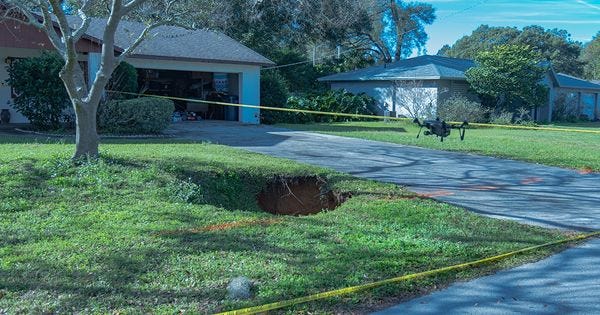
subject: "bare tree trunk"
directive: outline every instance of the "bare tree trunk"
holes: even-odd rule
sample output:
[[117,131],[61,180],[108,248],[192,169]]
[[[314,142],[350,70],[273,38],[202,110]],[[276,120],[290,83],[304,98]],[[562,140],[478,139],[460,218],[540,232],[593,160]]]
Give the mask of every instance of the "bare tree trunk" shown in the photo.
[[99,155],[99,138],[97,132],[97,105],[76,103],[74,105],[76,116],[76,150],[73,157],[75,159],[84,158],[97,158]]

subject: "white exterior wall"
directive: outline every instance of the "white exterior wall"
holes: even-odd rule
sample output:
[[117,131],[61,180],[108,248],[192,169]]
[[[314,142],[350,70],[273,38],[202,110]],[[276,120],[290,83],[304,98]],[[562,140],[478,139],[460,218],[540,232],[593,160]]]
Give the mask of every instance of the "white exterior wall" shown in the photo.
[[438,99],[438,87],[397,87],[396,97],[398,106],[397,115],[406,117],[413,118],[415,113],[421,113],[418,118],[434,119],[437,113]]
[[428,100],[432,102],[433,110],[437,108],[438,89],[436,82],[429,82],[417,83],[418,88],[411,88],[401,85],[403,84],[396,85],[392,82],[388,81],[355,81],[353,82],[331,82],[331,89],[336,90],[343,89],[354,94],[365,93],[375,99],[380,110],[379,114],[383,114],[383,110],[394,111],[399,115],[410,117],[411,115],[405,107],[413,105],[405,101],[413,95],[418,95],[425,96]]
[[[256,65],[228,64],[170,60],[149,59],[135,58],[128,58],[126,61],[137,68],[163,70],[187,71],[210,72],[231,73],[238,74],[239,80],[239,96],[241,104],[254,105],[260,105],[260,66]],[[251,124],[260,124],[260,109],[240,108],[239,111],[240,122]]]
[[0,50],[0,109],[4,109],[8,108],[11,115],[10,123],[29,123],[28,119],[23,116],[15,110],[12,106],[8,106],[6,102],[12,103],[10,86],[6,82],[8,75],[7,68],[8,64],[5,62],[6,58],[11,57],[18,58],[39,56],[44,50],[15,48],[10,48],[2,47]]

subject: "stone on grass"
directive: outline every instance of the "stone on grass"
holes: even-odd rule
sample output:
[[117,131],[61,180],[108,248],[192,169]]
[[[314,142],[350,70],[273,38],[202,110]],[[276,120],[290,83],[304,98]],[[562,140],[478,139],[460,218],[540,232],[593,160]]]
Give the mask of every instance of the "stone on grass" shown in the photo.
[[228,295],[230,299],[242,300],[245,299],[250,299],[252,296],[251,290],[254,283],[249,279],[245,277],[241,276],[242,277],[237,277],[232,280],[229,284],[227,288]]

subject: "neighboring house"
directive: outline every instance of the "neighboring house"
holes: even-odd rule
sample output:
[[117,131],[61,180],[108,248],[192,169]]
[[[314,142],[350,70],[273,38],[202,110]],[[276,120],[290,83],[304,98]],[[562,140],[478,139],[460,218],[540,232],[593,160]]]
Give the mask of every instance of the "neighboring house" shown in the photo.
[[[382,111],[389,111],[393,115],[412,117],[416,111],[422,114],[435,115],[437,106],[453,95],[460,95],[472,99],[478,99],[470,90],[470,86],[465,77],[465,72],[476,64],[471,60],[429,55],[425,55],[398,61],[385,65],[379,65],[343,73],[336,74],[320,78],[319,81],[329,83],[332,90],[344,89],[352,93],[365,93],[375,98]],[[535,110],[534,119],[541,121],[552,121],[552,113],[554,105],[561,95],[564,95],[568,103],[576,106],[580,113],[586,115],[591,119],[599,119],[599,105],[600,85],[581,79],[558,73],[550,70],[543,82],[549,87],[550,92],[547,104]]]
[[[171,26],[162,26],[150,32],[150,36],[125,60],[137,68],[141,92],[195,99],[205,99],[208,93],[215,90],[225,92],[229,95],[228,100],[235,101],[246,104],[258,105],[260,101],[260,71],[262,66],[267,66],[275,64],[256,52],[227,36],[217,32],[205,30],[192,30]],[[43,32],[31,26],[11,21],[0,21],[0,61],[4,66],[0,65],[0,109],[8,107],[11,113],[11,122],[26,123],[27,119],[19,114],[9,105],[14,92],[5,81],[8,77],[5,67],[16,59],[36,56],[45,50],[54,50]],[[106,19],[94,19],[83,38],[77,43],[80,54],[80,61],[88,81],[92,82],[99,67],[102,35],[106,23]],[[221,107],[182,102],[176,102],[177,109],[194,111],[208,119],[236,119],[245,123],[258,124],[260,113],[258,109],[252,109],[231,107],[227,110]],[[144,28],[143,24],[122,20],[116,34],[116,53],[120,52],[136,39]],[[74,27],[80,23],[80,18],[70,16],[70,21]]]

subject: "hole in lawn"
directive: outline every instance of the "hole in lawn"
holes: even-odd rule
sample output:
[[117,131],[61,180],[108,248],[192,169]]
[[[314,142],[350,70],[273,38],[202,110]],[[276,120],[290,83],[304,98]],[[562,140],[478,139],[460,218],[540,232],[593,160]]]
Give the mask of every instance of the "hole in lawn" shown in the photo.
[[305,177],[279,177],[269,182],[257,196],[257,200],[260,208],[269,213],[285,215],[306,215],[315,214],[325,210],[333,210],[343,203],[349,197],[349,194],[339,194],[329,189],[327,183],[323,178],[316,176],[309,176]]

